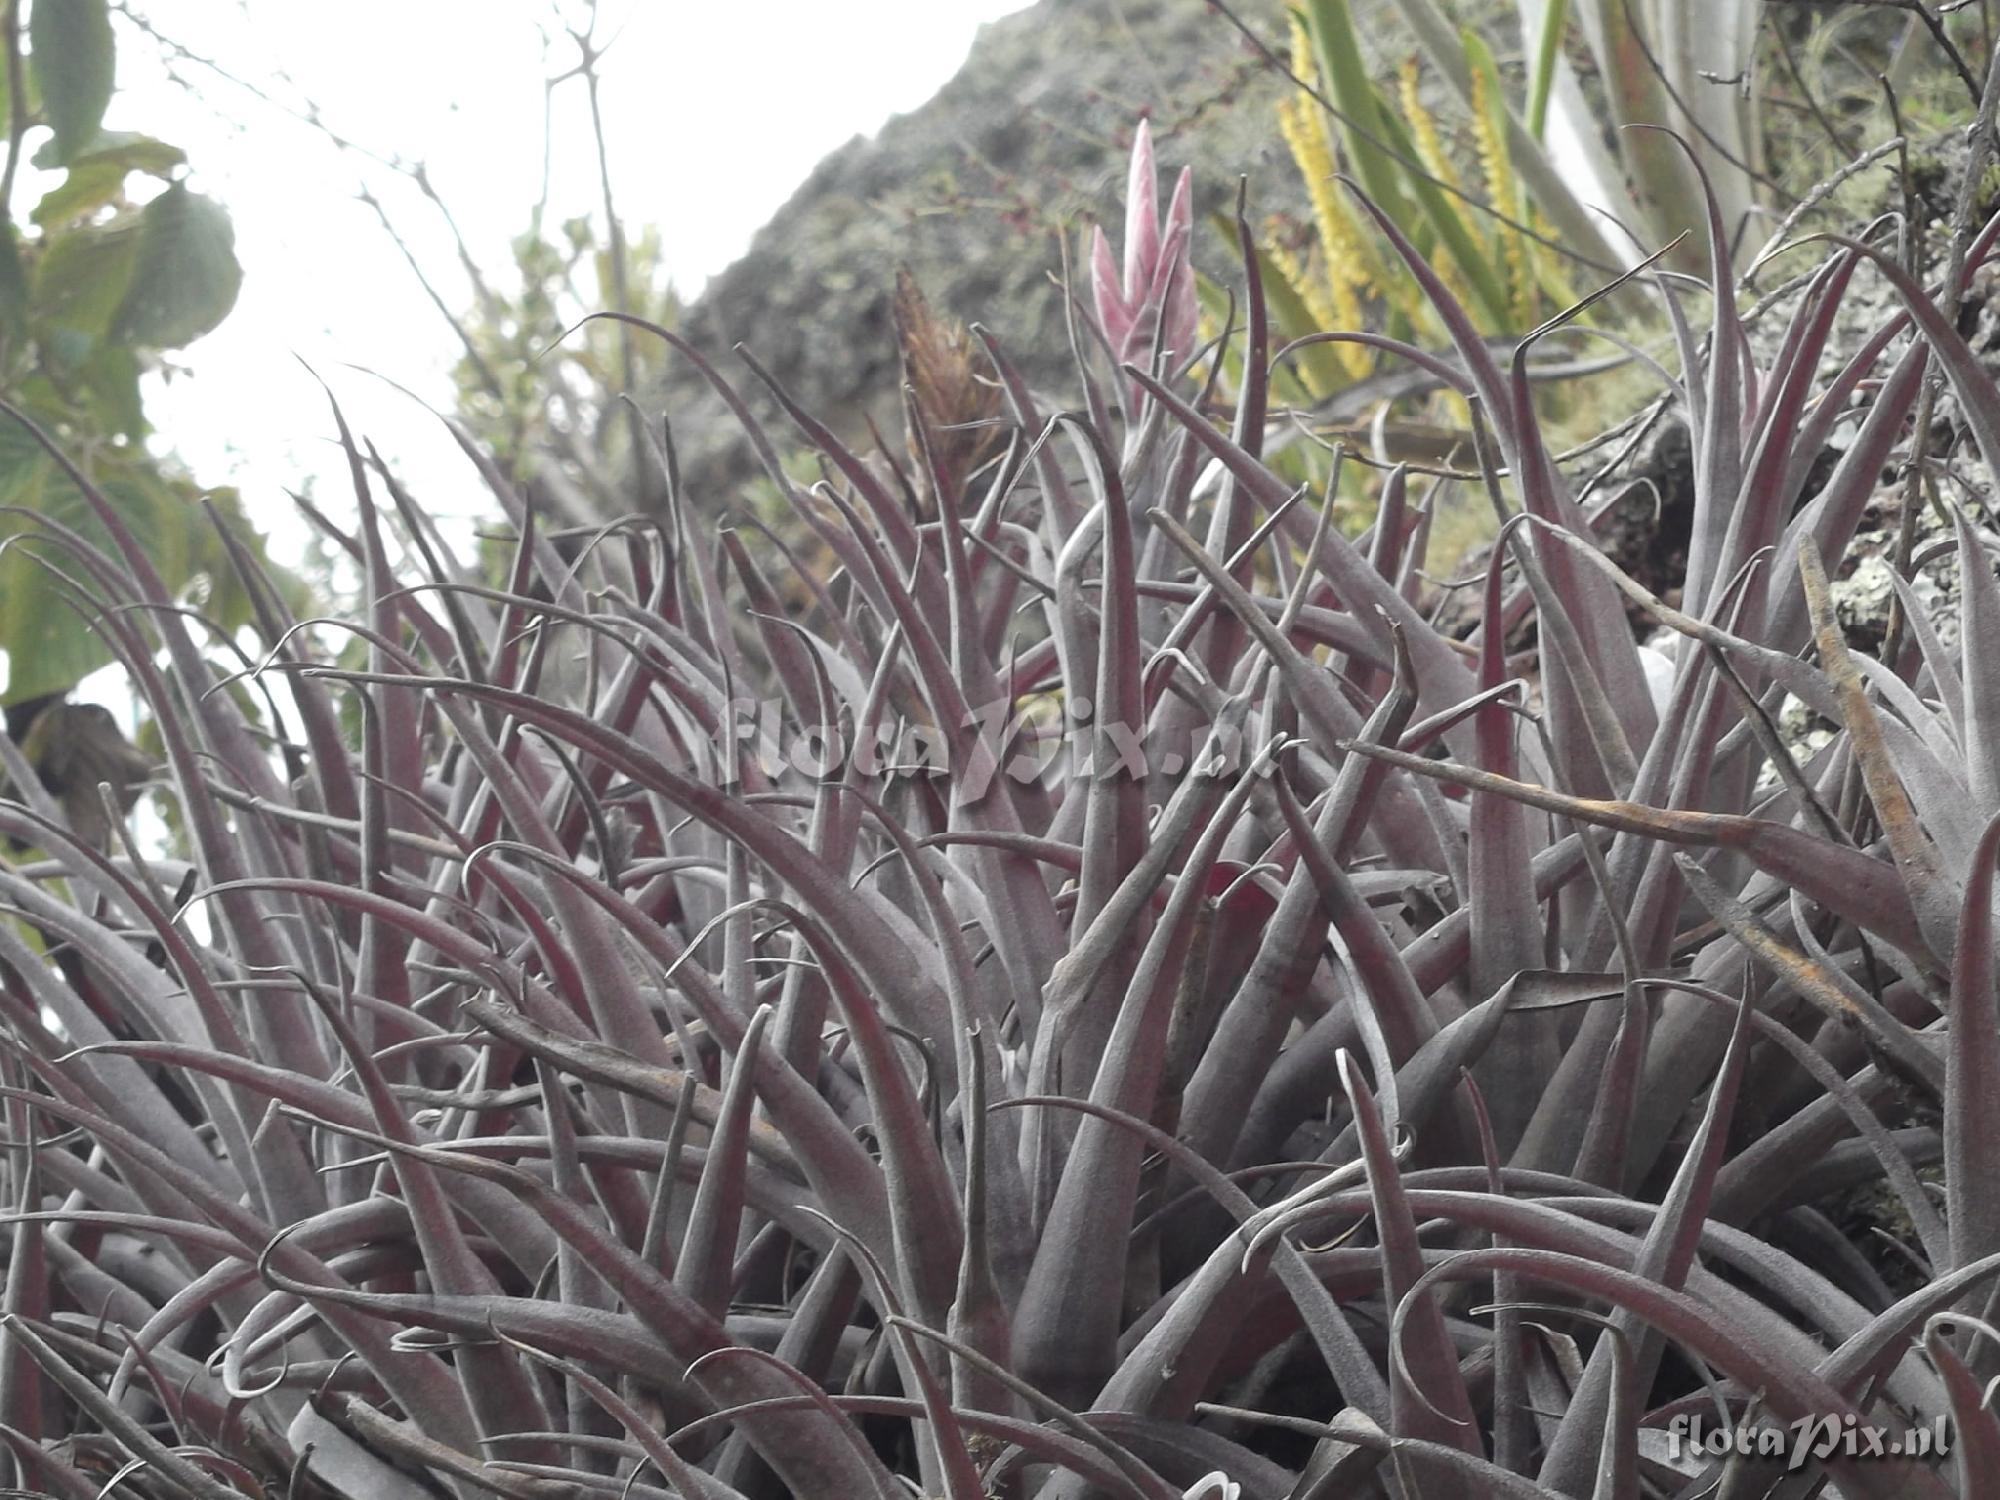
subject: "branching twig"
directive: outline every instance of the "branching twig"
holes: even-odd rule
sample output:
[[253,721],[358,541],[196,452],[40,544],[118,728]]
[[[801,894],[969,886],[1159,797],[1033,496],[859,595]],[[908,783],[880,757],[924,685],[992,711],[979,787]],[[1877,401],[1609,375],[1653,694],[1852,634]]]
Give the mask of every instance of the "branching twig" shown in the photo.
[[1734,153],[1707,127],[1696,110],[1684,99],[1653,50],[1643,27],[1632,9],[1633,0],[1624,0],[1627,32],[1638,47],[1649,70],[1686,121],[1708,146],[1725,162],[1774,193],[1796,200],[1792,194],[1774,179]]
[[[1918,19],[1944,53],[1966,87],[1975,105],[1982,101],[1983,91],[1979,78],[1955,44],[1951,41],[1941,15],[1933,11],[1920,0],[1844,0],[1849,4],[1870,8],[1894,10],[1910,14]],[[1823,0],[1763,0],[1766,5],[1793,4],[1820,4]]]
[[[430,206],[451,237],[454,252],[481,315],[496,328],[505,326],[510,308],[474,256],[456,216],[431,179],[425,164],[372,148],[335,127],[318,104],[308,97],[295,102],[232,72],[227,66],[182,44],[122,3],[120,13],[170,57],[192,64],[319,135],[338,152],[387,171],[409,183]],[[622,227],[612,201],[602,119],[595,96],[595,67],[611,44],[594,41],[595,0],[587,29],[569,34],[582,50],[582,62],[545,82],[545,150],[541,194],[535,206],[534,229],[539,235],[546,215],[550,171],[550,97],[558,84],[581,76],[592,85],[592,107],[611,242],[612,297],[620,310],[629,310],[628,256]],[[464,352],[465,366],[480,391],[506,407],[509,388],[476,334],[432,275],[388,207],[363,176],[356,197],[370,209]],[[545,431],[559,461],[573,465],[585,487],[598,502],[608,498],[612,486],[584,451],[582,414],[573,414],[569,422],[549,421]],[[636,362],[627,327],[623,367],[628,388],[636,378]],[[549,401],[573,405],[571,394],[558,382],[550,382]],[[578,293],[564,265],[565,288],[575,298]],[[23,93],[17,87],[13,94],[18,108]]]
[[[632,314],[627,247],[622,223],[615,207],[601,100],[601,81],[597,66],[609,44],[602,48],[594,41],[599,9],[596,0],[591,0],[585,29],[569,33],[580,54],[574,73],[584,81],[599,169],[600,187],[609,238],[611,291],[614,309],[622,316],[618,328],[621,378],[625,392],[634,392],[638,380],[633,327],[626,319]],[[639,485],[648,492],[655,488],[651,470],[641,459],[646,450],[645,418],[635,404],[626,409],[634,474]],[[642,509],[652,511],[661,497],[650,494],[642,496]]]
[[[1992,57],[1975,124],[1971,127],[1962,182],[1947,245],[1939,303],[1954,322],[1980,181],[1993,154],[1995,121],[2000,117],[2000,52]],[[1893,563],[1897,575],[1910,577],[1918,517],[1927,494],[1928,456],[1932,412],[1941,375],[1934,369],[1928,373],[1919,395]],[[1892,598],[1882,659],[1894,671],[1908,626],[1900,598]],[[1913,271],[1921,267],[1923,238],[1920,215],[1908,232],[1909,261]]]
[[402,256],[430,301],[458,338],[482,387],[497,398],[504,393],[503,383],[483,355],[471,333],[436,286],[378,198],[365,185],[358,194],[360,200],[374,212],[388,237]]
[[1845,158],[1853,156],[1856,148],[1846,142],[1809,85],[1799,64],[1791,42],[1782,23],[1774,22],[1770,29],[1776,40],[1780,58],[1804,102],[1807,109],[1823,130],[1839,156]]
[[1888,155],[1897,154],[1907,161],[1907,137],[1902,133],[1898,119],[1898,133],[1892,138],[1866,150],[1848,161],[1807,193],[1782,220],[1752,261],[1751,270],[1742,278],[1748,287],[1764,262],[1783,245],[1787,238],[1809,212],[1816,208],[1853,177],[1875,165]]

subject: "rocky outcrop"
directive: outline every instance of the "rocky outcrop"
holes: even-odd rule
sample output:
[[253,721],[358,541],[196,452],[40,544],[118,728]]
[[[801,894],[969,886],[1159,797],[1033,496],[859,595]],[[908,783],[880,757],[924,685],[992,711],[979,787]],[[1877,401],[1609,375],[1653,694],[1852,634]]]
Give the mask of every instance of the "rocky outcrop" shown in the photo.
[[[1064,237],[1075,254],[1082,226],[1097,217],[1116,233],[1131,135],[1142,116],[1151,118],[1162,171],[1194,165],[1198,215],[1229,207],[1239,175],[1248,175],[1253,215],[1299,207],[1304,191],[1274,127],[1274,104],[1288,84],[1206,0],[1043,0],[981,29],[964,67],[926,104],[828,156],[732,265],[687,310],[681,330],[748,389],[756,380],[727,351],[740,341],[811,410],[852,438],[866,439],[865,412],[892,418],[897,372],[890,308],[898,265],[907,265],[939,313],[991,326],[1033,379],[1070,388],[1061,294],[1055,282]],[[701,510],[754,470],[749,449],[722,406],[691,369],[679,364],[643,404],[672,418],[688,495]],[[1230,8],[1261,37],[1283,48],[1286,20],[1280,0],[1239,0]],[[1197,262],[1226,272],[1228,248],[1205,224],[1197,230]]]

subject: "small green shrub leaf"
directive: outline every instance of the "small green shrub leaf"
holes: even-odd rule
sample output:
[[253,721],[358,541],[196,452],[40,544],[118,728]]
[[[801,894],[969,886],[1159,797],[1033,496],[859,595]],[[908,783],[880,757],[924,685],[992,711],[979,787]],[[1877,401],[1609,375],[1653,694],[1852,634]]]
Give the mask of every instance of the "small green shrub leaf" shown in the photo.
[[127,171],[114,163],[84,162],[71,166],[64,181],[44,196],[31,212],[32,223],[44,228],[66,226],[86,219],[100,209],[117,201],[122,193]]
[[106,0],[36,0],[29,18],[30,61],[43,98],[46,116],[54,132],[54,149],[58,165],[71,163],[95,140],[113,90],[115,74],[115,44]]
[[0,231],[0,330],[11,334],[24,323],[28,303],[27,272],[21,261],[17,239],[11,225]]
[[130,284],[112,326],[112,337],[144,347],[168,349],[181,347],[215,328],[233,307],[243,275],[235,255],[233,225],[222,206],[177,184],[150,203],[139,213],[138,240]]
[[152,137],[133,132],[99,130],[87,146],[66,158],[59,153],[53,140],[44,144],[31,159],[33,165],[46,171],[67,165],[72,168],[118,166],[130,171],[144,171],[163,178],[187,161],[183,149]]
[[72,341],[48,340],[50,350],[64,366],[80,363],[97,341],[106,335],[132,283],[138,245],[133,221],[125,218],[104,226],[73,231],[56,238],[41,255],[35,269],[30,306],[31,320],[44,336],[60,332],[79,336]]

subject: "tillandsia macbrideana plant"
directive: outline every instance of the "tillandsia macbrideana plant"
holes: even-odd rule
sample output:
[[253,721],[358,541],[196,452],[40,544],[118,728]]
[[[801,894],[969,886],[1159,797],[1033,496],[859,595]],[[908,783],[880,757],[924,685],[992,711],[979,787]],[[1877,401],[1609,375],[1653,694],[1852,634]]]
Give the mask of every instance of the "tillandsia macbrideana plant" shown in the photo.
[[[2000,1270],[2000,1050],[1991,920],[2000,824],[2000,603],[1979,522],[1954,520],[1967,600],[1956,649],[1918,616],[1884,661],[1849,647],[1828,586],[1934,365],[1951,381],[1989,468],[2000,459],[2000,401],[1951,316],[2000,223],[1927,287],[1862,243],[1833,245],[1752,342],[1715,212],[1707,334],[1683,319],[1667,400],[1692,430],[1694,514],[1685,587],[1671,605],[1617,572],[1594,544],[1625,456],[1579,476],[1551,455],[1526,389],[1534,332],[1505,361],[1384,212],[1357,196],[1452,338],[1443,352],[1342,333],[1432,370],[1477,407],[1482,485],[1507,515],[1468,641],[1435,625],[1424,556],[1441,491],[1392,473],[1371,534],[1352,540],[1262,461],[1270,376],[1304,351],[1273,347],[1250,229],[1239,219],[1242,386],[1225,433],[1184,360],[1139,359],[1108,317],[1079,365],[1077,410],[1042,411],[997,335],[976,330],[1008,404],[1004,452],[963,473],[910,402],[930,505],[842,443],[743,354],[827,475],[805,486],[708,353],[654,329],[728,399],[783,498],[838,562],[819,577],[679,481],[664,432],[665,516],[553,535],[469,441],[514,534],[504,581],[464,567],[412,497],[350,437],[356,520],[328,530],[366,582],[354,618],[302,620],[239,550],[261,637],[251,668],[227,685],[118,512],[42,438],[111,546],[45,519],[40,553],[117,653],[158,720],[180,848],[94,847],[35,786],[0,809],[0,1026],[8,1271],[0,1328],[0,1439],[17,1488],[60,1496],[523,1496],[1337,1500],[1351,1496],[1609,1497],[1832,1484],[1849,1500],[1971,1500],[2000,1445],[1980,1392],[2000,1361],[1984,1309]],[[1861,277],[1886,277],[1908,314],[1837,349],[1841,304]],[[1867,1189],[1901,1258],[1871,1261],[1831,1217]],[[1954,1454],[1871,1458],[1859,1438],[1943,1423]],[[1634,614],[1671,641],[1664,710],[1641,659]],[[1832,730],[1809,754],[1775,727],[1795,702]],[[1640,270],[1626,283],[1679,311],[1680,284]],[[1684,1442],[1696,1417],[1756,1441]],[[1798,1471],[1755,1435],[1798,1430]]]

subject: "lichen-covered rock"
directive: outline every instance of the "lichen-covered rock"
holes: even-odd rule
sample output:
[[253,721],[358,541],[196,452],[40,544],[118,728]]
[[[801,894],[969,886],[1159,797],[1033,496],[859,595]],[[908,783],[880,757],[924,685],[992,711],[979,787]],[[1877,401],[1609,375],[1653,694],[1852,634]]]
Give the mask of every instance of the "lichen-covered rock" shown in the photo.
[[[1831,592],[1845,635],[1857,648],[1878,652],[1886,640],[1895,595],[1890,580],[1902,526],[1907,487],[1902,473],[1888,473],[1868,507]],[[1941,385],[1933,411],[1928,455],[1943,500],[1966,507],[1975,524],[1991,528],[1997,517],[1988,477],[1950,384]],[[1950,651],[1958,648],[1959,564],[1951,527],[1933,504],[1923,501],[1913,521],[1912,557],[1919,563],[1909,580],[1910,590],[1941,643]],[[2000,373],[2000,275],[1987,268],[1975,274],[1969,295],[1959,309],[1958,326],[1988,373]],[[1880,293],[1886,310],[1896,305]]]

